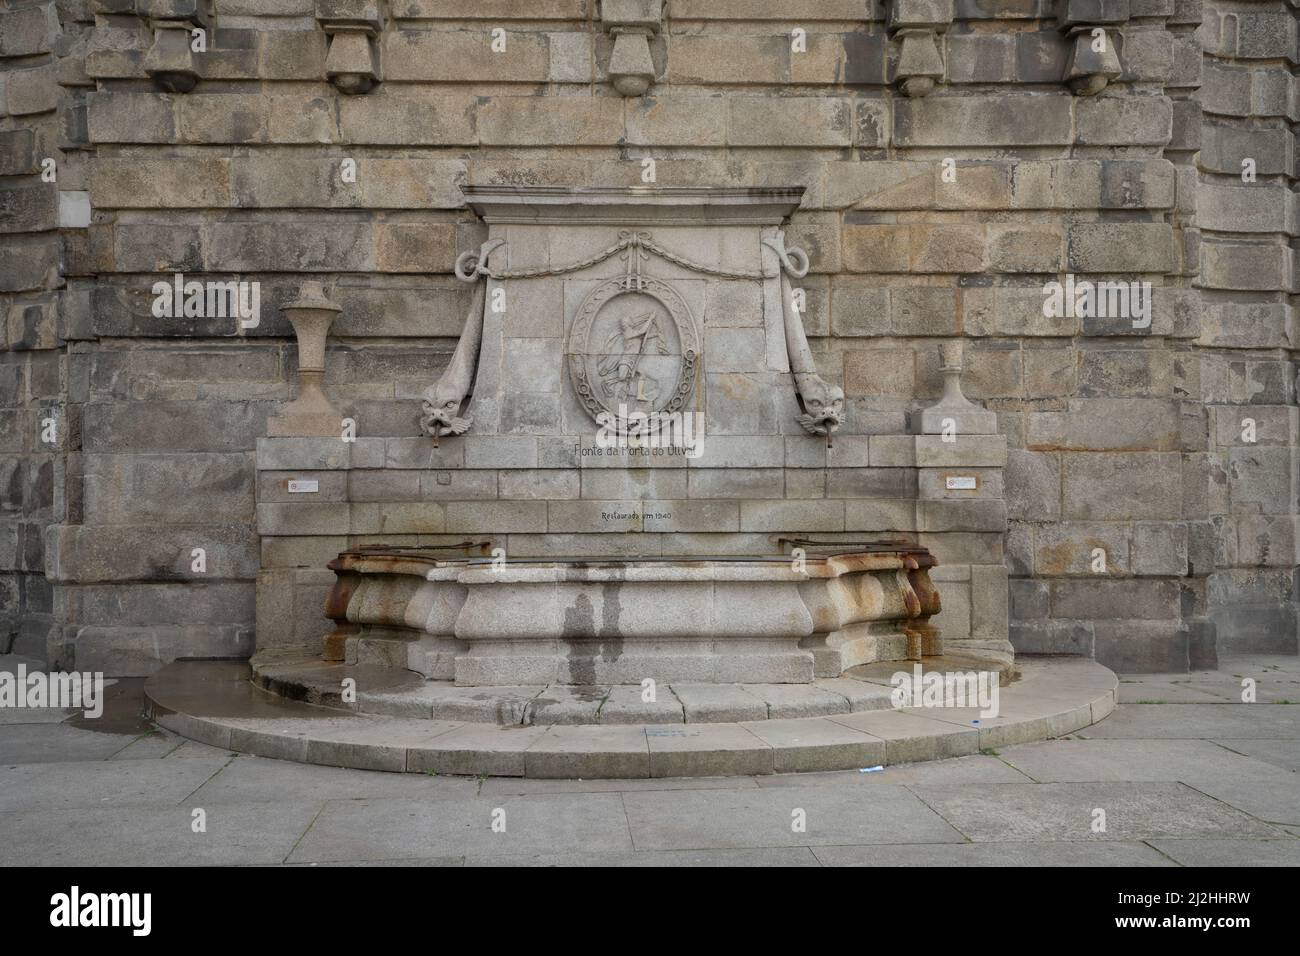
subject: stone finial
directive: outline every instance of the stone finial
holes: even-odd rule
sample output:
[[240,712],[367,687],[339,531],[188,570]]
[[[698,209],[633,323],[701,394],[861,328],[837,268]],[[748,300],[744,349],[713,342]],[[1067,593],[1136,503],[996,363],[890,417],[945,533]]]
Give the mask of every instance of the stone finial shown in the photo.
[[328,37],[328,49],[326,57],[326,77],[335,88],[347,95],[357,95],[369,92],[382,80],[379,37],[387,23],[386,8],[379,0],[315,0],[315,18]]
[[614,39],[608,72],[613,86],[621,94],[629,97],[644,95],[654,80],[656,74],[648,41],[660,31],[663,12],[663,0],[601,0],[601,21]]
[[941,83],[946,70],[939,39],[953,20],[952,0],[892,0],[889,10],[888,32],[900,45],[894,80],[905,95],[911,97],[922,97],[931,92],[937,83]]
[[949,340],[940,345],[940,370],[944,380],[944,389],[939,401],[921,412],[921,434],[938,434],[951,433],[957,435],[984,434],[997,434],[996,414],[970,401],[964,394],[961,384],[964,348],[962,340]]
[[1057,0],[1055,9],[1058,29],[1067,36],[1069,51],[1064,81],[1077,96],[1095,95],[1122,73],[1122,67],[1114,44],[1115,28],[1128,20],[1130,15],[1130,0]]
[[[209,31],[212,23],[212,0],[138,0],[134,10],[146,20],[154,36],[154,42],[144,58],[143,66],[157,88],[165,92],[186,93],[194,89],[200,78],[195,57],[195,30]],[[209,41],[204,36],[204,46]]]
[[341,433],[341,417],[321,389],[325,367],[325,348],[330,326],[342,308],[326,297],[321,282],[307,281],[302,284],[298,299],[282,307],[297,336],[299,393],[297,397],[285,407],[280,415],[268,420],[268,435],[272,437],[338,437]]

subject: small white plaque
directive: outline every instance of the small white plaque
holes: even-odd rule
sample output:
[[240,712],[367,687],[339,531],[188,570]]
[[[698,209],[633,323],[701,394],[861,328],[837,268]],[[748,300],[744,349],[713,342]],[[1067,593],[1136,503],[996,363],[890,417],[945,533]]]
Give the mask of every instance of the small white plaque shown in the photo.
[[978,479],[974,476],[948,476],[945,480],[947,490],[976,490],[978,486]]
[[288,493],[315,493],[319,491],[319,482],[316,480],[288,480]]

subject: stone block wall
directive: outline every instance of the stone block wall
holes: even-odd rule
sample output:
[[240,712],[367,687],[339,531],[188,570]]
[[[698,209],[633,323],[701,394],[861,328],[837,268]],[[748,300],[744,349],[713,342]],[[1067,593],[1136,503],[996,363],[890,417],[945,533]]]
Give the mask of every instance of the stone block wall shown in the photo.
[[[466,498],[510,510],[509,529],[472,508],[459,517],[423,505],[448,491],[418,429],[419,394],[447,364],[470,300],[451,266],[485,234],[460,192],[464,185],[638,186],[652,158],[657,186],[804,186],[786,238],[811,256],[805,319],[821,375],[845,388],[847,415],[830,464],[768,460],[735,477],[771,491],[733,530],[769,545],[763,510],[784,509],[779,526],[824,537],[882,530],[930,543],[944,564],[1006,568],[1013,642],[1020,652],[1081,653],[1121,669],[1185,669],[1224,648],[1296,649],[1296,394],[1292,364],[1296,12],[1285,4],[1149,0],[1057,7],[1047,0],[888,2],[877,0],[670,0],[648,46],[647,93],[625,98],[610,83],[615,40],[597,0],[393,0],[387,4],[217,0],[209,5],[137,0],[1,4],[0,295],[7,321],[0,461],[6,488],[0,579],[6,627],[57,660],[139,674],[177,656],[245,655],[252,650],[258,569],[319,568],[341,548],[373,540],[450,543],[506,531],[516,549],[591,550],[571,537],[587,477],[504,484],[494,463],[454,471]],[[1007,447],[1000,492],[947,524],[914,457],[918,412],[940,395],[938,342],[966,338],[965,393],[996,412]],[[361,436],[346,462],[273,464],[259,448],[268,417],[293,395],[297,352],[280,308],[313,276],[345,310],[332,328],[324,390]],[[174,276],[261,282],[261,323],[242,331],[232,318],[154,316],[152,285]],[[1045,315],[1043,284],[1070,272],[1080,280],[1145,280],[1153,286],[1151,321]],[[372,6],[378,14],[366,56],[380,81],[366,94],[344,95],[327,80],[344,50],[325,28]],[[189,57],[197,85],[165,93],[159,35],[202,23],[207,49]],[[319,471],[321,494],[288,526],[282,481]],[[864,491],[869,501],[905,500],[912,509],[897,521],[880,504],[862,521],[831,503]],[[1118,62],[1090,64],[1077,30],[1100,28]],[[34,423],[50,407],[64,423],[57,448],[43,449]],[[51,153],[58,163],[58,184],[43,190],[32,159]],[[710,549],[707,533],[672,532],[673,547]],[[1108,76],[1101,92],[1078,96],[1066,79]],[[951,581],[944,616],[970,620]],[[1257,182],[1240,183],[1240,159],[1257,159]],[[1258,442],[1239,441],[1243,417],[1257,419]],[[909,79],[935,81],[929,96],[907,96]],[[605,539],[612,550],[645,550],[627,535]],[[968,584],[968,605],[996,591]]]
[[1201,232],[1202,376],[1208,423],[1204,468],[1208,473],[1208,512],[1217,548],[1207,594],[1221,649],[1294,653],[1296,628],[1297,500],[1297,413],[1295,349],[1296,237],[1296,126],[1300,105],[1294,72],[1298,62],[1296,10],[1286,3],[1207,3],[1200,35],[1205,48],[1201,102],[1203,111],[1196,218]]
[[80,501],[68,498],[69,472],[75,471],[79,421],[66,401],[67,366],[67,277],[79,267],[71,232],[84,226],[87,215],[84,154],[79,151],[78,131],[85,123],[74,102],[81,83],[72,53],[83,42],[87,26],[76,3],[0,3],[0,334],[4,345],[0,355],[0,651],[44,657],[51,639],[58,644],[60,610],[46,569],[45,528],[76,515]]

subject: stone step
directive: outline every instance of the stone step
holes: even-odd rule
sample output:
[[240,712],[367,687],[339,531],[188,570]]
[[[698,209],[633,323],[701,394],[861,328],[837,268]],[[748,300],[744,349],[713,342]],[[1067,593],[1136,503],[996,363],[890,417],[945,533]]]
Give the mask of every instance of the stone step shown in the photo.
[[[314,661],[253,665],[252,680],[266,690],[289,699],[368,714],[508,725],[606,724],[611,725],[705,723],[826,716],[890,708],[889,677],[820,679],[809,684],[660,684],[654,687],[654,701],[645,701],[642,685],[459,687],[448,681],[429,681],[405,669],[375,665],[347,665]],[[343,701],[343,682],[350,678],[356,682],[355,702]]]
[[[370,714],[515,725],[600,724],[683,724],[827,716],[891,708],[892,676],[899,672],[911,674],[912,662],[878,662],[851,668],[843,677],[819,679],[807,684],[737,684],[661,683],[654,686],[654,701],[647,701],[642,685],[558,685],[463,687],[448,681],[430,681],[404,668],[386,663],[341,664],[316,660],[261,660],[254,658],[252,680],[266,690],[289,699]],[[924,671],[998,671],[1005,685],[1014,674],[1012,665],[994,660],[947,655],[922,660]],[[346,680],[354,680],[355,699],[344,700],[343,687]]]
[[1115,705],[1117,681],[1113,673],[1094,662],[1074,657],[1023,661],[1023,678],[1000,691],[1000,716],[984,717],[974,708],[906,708],[795,718],[692,724],[509,725],[360,713],[281,698],[252,683],[250,666],[235,662],[189,661],[170,664],[147,681],[145,689],[152,718],[166,729],[219,748],[300,762],[374,770],[563,778],[628,778],[759,774],[852,769],[973,754],[986,749],[1070,734],[1107,716]]

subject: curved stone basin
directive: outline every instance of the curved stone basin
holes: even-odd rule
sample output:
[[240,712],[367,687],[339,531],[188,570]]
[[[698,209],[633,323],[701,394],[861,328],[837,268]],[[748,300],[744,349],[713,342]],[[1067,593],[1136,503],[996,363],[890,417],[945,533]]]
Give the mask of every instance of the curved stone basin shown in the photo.
[[798,563],[791,556],[680,558],[463,558],[430,548],[370,548],[342,553],[330,566],[337,575],[326,613],[339,626],[326,642],[328,658],[401,665],[429,677],[466,686],[558,683],[580,685],[680,681],[716,683],[799,683],[840,675],[846,668],[875,661],[910,660],[943,652],[937,631],[928,621],[941,607],[927,571],[936,563],[925,548],[890,548],[808,556]]

